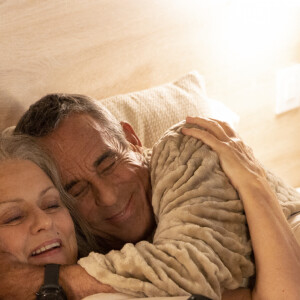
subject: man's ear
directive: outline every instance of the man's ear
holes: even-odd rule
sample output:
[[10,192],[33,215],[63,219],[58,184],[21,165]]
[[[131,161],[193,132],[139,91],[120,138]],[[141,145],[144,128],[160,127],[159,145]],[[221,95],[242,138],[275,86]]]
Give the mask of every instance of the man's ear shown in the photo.
[[142,147],[142,144],[132,127],[129,123],[120,121],[120,123],[123,129],[125,136],[127,140],[128,141],[133,145]]

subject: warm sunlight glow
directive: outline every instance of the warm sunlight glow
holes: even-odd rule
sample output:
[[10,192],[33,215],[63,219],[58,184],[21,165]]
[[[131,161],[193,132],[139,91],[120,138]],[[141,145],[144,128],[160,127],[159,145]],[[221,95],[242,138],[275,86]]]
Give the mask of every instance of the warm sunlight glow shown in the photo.
[[228,60],[236,62],[248,60],[249,65],[253,61],[263,63],[267,60],[272,59],[278,59],[281,52],[285,50],[285,45],[289,43],[295,29],[290,17],[291,12],[291,8],[285,5],[261,4],[257,3],[253,4],[246,4],[242,1],[233,4],[227,7],[228,11],[225,15],[223,22],[222,35],[224,48],[220,49],[226,56]]

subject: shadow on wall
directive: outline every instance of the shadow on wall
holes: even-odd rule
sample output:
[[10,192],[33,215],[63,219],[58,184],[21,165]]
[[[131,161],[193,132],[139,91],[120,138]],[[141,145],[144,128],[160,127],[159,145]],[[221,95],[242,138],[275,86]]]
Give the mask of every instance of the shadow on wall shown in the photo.
[[0,92],[0,132],[6,128],[10,126],[16,125],[16,124],[25,111],[26,110],[24,106],[18,101],[14,99],[10,96],[2,92]]

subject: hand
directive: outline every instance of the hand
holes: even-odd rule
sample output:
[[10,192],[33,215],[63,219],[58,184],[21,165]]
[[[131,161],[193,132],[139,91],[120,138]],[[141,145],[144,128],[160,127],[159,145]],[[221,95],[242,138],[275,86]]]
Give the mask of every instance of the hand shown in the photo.
[[221,166],[235,188],[238,190],[252,179],[255,178],[265,178],[265,172],[253,155],[252,149],[243,143],[236,133],[227,123],[213,119],[209,119],[196,117],[186,117],[186,123],[193,124],[200,126],[202,128],[183,128],[182,133],[186,135],[192,136],[203,141],[206,144],[212,148],[219,156]]
[[[8,253],[0,252],[0,299],[35,299],[36,297],[35,293],[38,291],[44,280],[44,267],[31,265],[18,262],[14,256]],[[101,283],[91,276],[81,267],[77,265],[70,265],[68,266],[61,266],[59,279],[61,284],[67,295],[68,299],[78,300],[90,295],[102,292],[103,293],[112,293],[117,292],[111,287]]]
[[[241,296],[245,299],[299,299],[300,291],[300,287],[298,278],[300,277],[300,255],[299,246],[286,220],[281,207],[267,180],[263,169],[253,156],[252,150],[243,143],[234,131],[226,123],[212,119],[194,118],[187,118],[187,123],[198,125],[202,128],[182,129],[183,133],[194,137],[200,139],[218,153],[222,167],[234,186],[238,191],[243,202],[255,257],[256,273],[256,280],[254,288],[250,294],[248,290],[243,290]],[[234,291],[224,292],[222,299],[237,299],[237,292]]]
[[81,299],[90,295],[101,293],[114,293],[116,292],[111,286],[103,284],[87,273],[81,266],[77,265],[69,265],[67,266],[62,266],[60,270],[60,283],[67,295],[67,299],[77,300]]

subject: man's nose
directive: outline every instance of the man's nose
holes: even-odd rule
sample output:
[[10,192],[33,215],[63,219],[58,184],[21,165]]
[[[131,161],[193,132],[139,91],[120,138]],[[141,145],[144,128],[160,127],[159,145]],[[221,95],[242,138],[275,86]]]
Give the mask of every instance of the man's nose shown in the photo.
[[112,206],[116,204],[118,200],[118,185],[111,182],[100,179],[96,179],[92,186],[93,194],[95,200],[95,204],[98,206]]
[[41,231],[50,229],[52,227],[53,223],[51,216],[48,214],[43,210],[39,208],[35,210],[32,215],[32,221],[31,230],[33,234],[35,234]]

